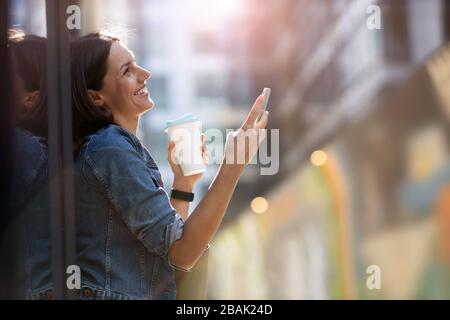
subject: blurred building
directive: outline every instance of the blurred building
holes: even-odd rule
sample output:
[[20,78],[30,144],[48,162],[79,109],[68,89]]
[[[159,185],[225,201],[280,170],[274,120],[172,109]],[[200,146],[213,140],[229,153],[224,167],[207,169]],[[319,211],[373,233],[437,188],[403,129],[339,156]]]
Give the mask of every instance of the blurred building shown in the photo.
[[[449,40],[449,3],[445,1],[289,1],[253,1],[247,6],[255,8],[236,28],[244,31],[244,43],[252,44],[238,54],[249,63],[254,93],[262,86],[271,86],[273,90],[271,126],[280,129],[280,175],[260,178],[239,187],[240,205],[246,207],[238,218],[232,220],[215,241],[210,276],[210,296],[214,298],[286,298],[290,299],[365,298],[449,298],[449,259],[441,256],[449,244],[443,237],[448,227],[448,213],[442,203],[449,202],[445,187],[450,185],[449,122],[442,103],[436,96],[436,83],[440,84],[441,93],[449,90],[440,70],[447,68],[446,62],[431,64],[437,80],[431,81],[429,64],[433,57]],[[370,290],[366,287],[367,267],[378,265],[382,273],[382,289]],[[370,30],[367,26],[367,8],[374,3],[381,9],[382,30]],[[257,196],[264,196],[268,201],[269,209],[259,215],[250,210],[250,200]],[[310,156],[314,150],[323,149],[327,158],[319,166]]]

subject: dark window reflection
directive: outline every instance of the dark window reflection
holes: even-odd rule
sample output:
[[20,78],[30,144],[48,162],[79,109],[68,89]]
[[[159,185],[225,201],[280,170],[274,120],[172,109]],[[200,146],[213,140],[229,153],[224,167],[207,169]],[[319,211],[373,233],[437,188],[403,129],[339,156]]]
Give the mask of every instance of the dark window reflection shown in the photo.
[[13,128],[11,141],[12,145],[12,170],[11,193],[9,204],[11,215],[3,226],[4,231],[1,246],[1,279],[0,283],[2,298],[11,299],[23,299],[48,298],[51,294],[51,282],[49,210],[48,170],[47,159],[47,116],[46,53],[47,39],[35,35],[25,34],[18,30],[10,30],[8,44],[9,64],[11,68],[11,83],[13,98]]

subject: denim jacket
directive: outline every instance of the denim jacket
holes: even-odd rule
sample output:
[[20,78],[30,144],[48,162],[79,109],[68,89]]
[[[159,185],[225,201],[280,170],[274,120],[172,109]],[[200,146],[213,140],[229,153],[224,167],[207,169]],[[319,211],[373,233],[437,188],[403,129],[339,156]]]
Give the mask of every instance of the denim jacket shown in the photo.
[[172,206],[164,189],[159,169],[148,151],[142,145],[137,137],[116,125],[110,125],[87,137],[75,161],[76,221],[77,237],[77,262],[81,269],[81,278],[82,286],[80,293],[82,299],[176,299],[176,287],[173,267],[168,258],[169,250],[173,242],[181,238],[184,224],[181,217]]
[[33,135],[27,131],[18,128],[13,131],[12,143],[13,166],[11,187],[12,191],[10,202],[11,214],[1,242],[1,275],[0,284],[3,298],[10,299],[29,299],[35,297],[39,297],[51,287],[51,262],[49,199],[47,148],[44,139]]

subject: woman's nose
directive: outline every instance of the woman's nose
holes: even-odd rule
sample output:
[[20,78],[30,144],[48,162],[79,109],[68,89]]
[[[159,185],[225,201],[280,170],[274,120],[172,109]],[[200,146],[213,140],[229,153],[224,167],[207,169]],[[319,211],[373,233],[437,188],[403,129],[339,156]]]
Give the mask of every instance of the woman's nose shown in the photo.
[[141,82],[148,80],[151,76],[151,72],[141,67],[138,68],[140,68],[140,72],[139,79]]

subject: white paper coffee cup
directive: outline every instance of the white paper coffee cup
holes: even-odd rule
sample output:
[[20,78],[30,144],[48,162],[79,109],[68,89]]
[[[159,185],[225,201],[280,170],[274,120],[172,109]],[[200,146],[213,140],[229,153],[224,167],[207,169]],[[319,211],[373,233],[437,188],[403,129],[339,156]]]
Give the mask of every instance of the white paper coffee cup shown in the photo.
[[202,157],[201,144],[202,122],[192,114],[186,114],[178,118],[167,122],[167,126],[165,130],[169,136],[170,140],[175,142],[174,155],[175,160],[180,166],[184,176],[189,176],[205,172],[206,168]]

